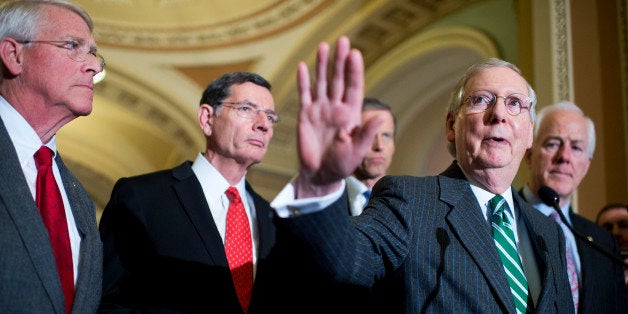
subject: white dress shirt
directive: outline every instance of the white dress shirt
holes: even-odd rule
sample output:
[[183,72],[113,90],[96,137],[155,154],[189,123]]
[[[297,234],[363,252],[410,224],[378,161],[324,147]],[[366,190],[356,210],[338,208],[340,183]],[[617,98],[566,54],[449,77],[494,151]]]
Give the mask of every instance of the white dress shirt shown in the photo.
[[366,185],[353,176],[350,176],[345,179],[346,183],[348,196],[350,207],[350,212],[352,216],[356,216],[361,214],[364,208],[369,201],[363,193],[370,190]]
[[[226,220],[227,212],[230,202],[225,193],[230,184],[214,166],[209,163],[203,154],[199,153],[192,166],[193,171],[200,183],[210,211],[224,244],[226,231]],[[257,254],[259,239],[257,229],[257,222],[254,203],[252,196],[247,193],[245,185],[245,175],[235,186],[241,197],[249,222],[253,244],[253,255],[254,275],[257,263]]]
[[[27,121],[0,95],[0,115],[12,141],[15,149],[23,172],[34,201],[36,201],[36,188],[37,168],[35,164],[34,155],[43,145],[48,147],[56,154],[56,134],[48,143],[42,144],[41,139]],[[78,268],[81,238],[78,232],[71,207],[61,177],[57,164],[53,156],[53,173],[61,194],[63,201],[69,233],[72,255],[75,285],[78,277]]]

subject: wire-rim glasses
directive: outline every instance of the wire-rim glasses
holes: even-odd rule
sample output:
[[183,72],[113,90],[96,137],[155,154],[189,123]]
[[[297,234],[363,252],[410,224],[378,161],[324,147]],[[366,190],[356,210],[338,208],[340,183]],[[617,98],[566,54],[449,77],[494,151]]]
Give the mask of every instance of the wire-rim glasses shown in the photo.
[[483,112],[492,107],[496,104],[498,98],[504,98],[504,104],[509,114],[515,116],[529,110],[531,101],[529,97],[523,94],[518,93],[514,93],[507,96],[499,96],[490,91],[482,90],[471,92],[464,100],[467,105],[467,113],[478,113]]
[[18,43],[25,44],[47,44],[55,46],[59,48],[66,49],[68,57],[74,61],[79,62],[83,62],[87,60],[89,55],[91,55],[98,59],[101,68],[100,73],[104,70],[106,65],[104,57],[97,53],[97,51],[92,47],[79,40],[22,40]]
[[279,117],[275,111],[268,109],[265,110],[261,109],[257,109],[259,106],[255,104],[248,101],[231,102],[224,101],[217,103],[224,106],[234,109],[237,114],[241,117],[252,120],[262,112],[264,113],[267,120],[273,124],[279,123]]

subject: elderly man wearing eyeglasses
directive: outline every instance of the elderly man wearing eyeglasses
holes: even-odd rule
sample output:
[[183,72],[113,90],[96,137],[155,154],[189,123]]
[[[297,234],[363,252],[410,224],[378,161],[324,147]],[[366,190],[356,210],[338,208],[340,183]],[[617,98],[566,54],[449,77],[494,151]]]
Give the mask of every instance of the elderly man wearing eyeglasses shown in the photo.
[[101,294],[102,264],[102,246],[97,227],[94,204],[81,184],[65,165],[56,147],[56,133],[65,125],[76,118],[92,113],[93,77],[104,69],[104,59],[98,55],[92,32],[94,27],[90,16],[81,7],[66,1],[6,1],[0,8],[0,56],[2,77],[0,81],[0,230],[0,313],[93,313],[97,311]]

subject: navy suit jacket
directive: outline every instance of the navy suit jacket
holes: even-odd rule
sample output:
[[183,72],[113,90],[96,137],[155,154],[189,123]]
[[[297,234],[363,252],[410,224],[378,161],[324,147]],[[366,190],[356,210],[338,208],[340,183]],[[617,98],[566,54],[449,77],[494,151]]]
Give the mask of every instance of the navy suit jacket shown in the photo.
[[[0,120],[0,313],[65,313],[64,298],[48,233],[26,181],[15,149],[2,120]],[[56,160],[71,207],[81,240],[78,274],[76,281],[72,313],[93,313],[97,310],[101,293],[102,265],[102,247],[96,223],[95,206],[80,183],[65,166],[60,156],[56,155]]]
[[[214,222],[199,181],[192,170],[190,161],[172,169],[119,180],[114,186],[111,198],[104,211],[100,224],[100,230],[104,246],[104,258],[103,294],[101,311],[140,312],[199,312],[242,313],[236,294],[228,264],[222,239]],[[256,276],[250,308],[250,312],[256,312],[258,295],[266,269],[266,259],[275,242],[275,228],[272,222],[272,213],[269,203],[253,191],[247,182],[247,191],[253,196],[258,224],[259,239]]]
[[[576,237],[576,244],[579,255],[581,267],[581,282],[579,286],[579,313],[626,313],[626,306],[624,296],[625,290],[623,266],[609,258],[581,240]],[[614,254],[619,257],[619,248],[613,236],[601,227],[581,216],[574,213],[571,207],[569,213],[573,228],[579,233],[593,239],[593,241],[602,247],[608,252]],[[520,190],[520,195],[524,194]]]
[[[278,220],[278,227],[288,230],[313,252],[312,256],[337,282],[371,287],[376,282],[384,282],[388,288],[383,299],[385,313],[420,313],[427,312],[450,313],[516,313],[507,279],[491,233],[490,224],[485,219],[469,184],[455,161],[447,170],[437,177],[385,176],[375,186],[368,206],[362,216],[348,217],[346,199],[342,198],[322,211]],[[534,248],[541,281],[541,292],[534,310],[539,313],[573,313],[573,308],[564,257],[565,242],[559,227],[526,203],[513,191],[513,199],[525,222],[518,228],[527,228]],[[377,296],[372,302],[378,303]]]

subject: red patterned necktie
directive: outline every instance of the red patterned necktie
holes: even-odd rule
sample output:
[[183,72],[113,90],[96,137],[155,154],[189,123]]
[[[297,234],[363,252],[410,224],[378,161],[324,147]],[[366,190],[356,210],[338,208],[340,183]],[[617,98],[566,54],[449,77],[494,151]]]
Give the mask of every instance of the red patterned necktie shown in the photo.
[[[578,312],[579,298],[579,291],[578,274],[576,269],[574,260],[573,253],[568,243],[566,241],[566,255],[567,269],[571,290],[574,305],[576,314]],[[571,232],[564,224],[557,213],[550,213],[550,216],[562,229],[565,236],[567,232]]]
[[66,313],[70,313],[72,307],[74,295],[74,284],[73,263],[67,222],[62,198],[57,184],[53,174],[52,163],[53,151],[47,147],[43,146],[35,153],[34,157],[38,172],[36,182],[36,202],[44,222],[47,228],[52,248],[54,254],[62,288],[65,295],[65,303]]
[[237,295],[244,312],[248,312],[249,305],[252,292],[253,278],[252,239],[248,219],[240,196],[236,188],[232,186],[227,189],[226,194],[230,200],[230,204],[228,209],[226,223],[225,250],[235,287]]

